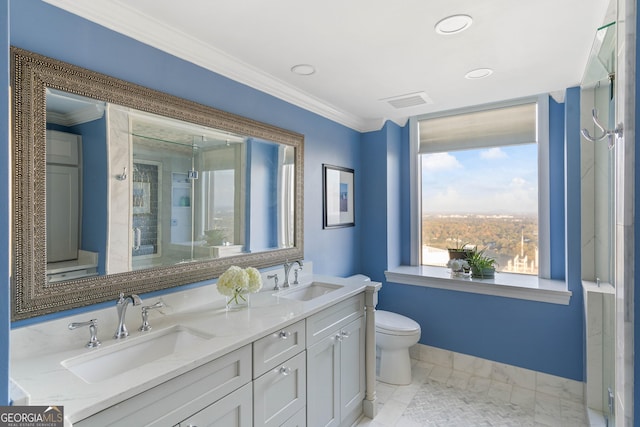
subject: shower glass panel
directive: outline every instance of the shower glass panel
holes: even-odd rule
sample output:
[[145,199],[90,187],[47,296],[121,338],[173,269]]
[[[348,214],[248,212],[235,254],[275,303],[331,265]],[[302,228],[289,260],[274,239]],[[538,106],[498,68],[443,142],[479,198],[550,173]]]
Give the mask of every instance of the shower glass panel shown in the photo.
[[[615,165],[614,150],[610,148],[608,138],[599,139],[604,133],[600,127],[607,129],[615,129],[615,71],[616,33],[615,22],[598,29],[587,67],[581,85],[581,127],[583,134],[581,141],[582,234],[582,280],[597,283],[596,289],[614,286],[614,257],[615,245],[614,238],[615,210],[614,189]],[[601,374],[595,375],[596,381],[587,377],[587,392],[589,396],[598,396],[594,401],[589,397],[590,402],[597,402],[591,409],[601,412],[606,425],[610,426],[614,425],[613,412],[610,408],[611,394],[615,387],[615,319],[614,298],[612,293],[604,293],[600,295],[602,305],[593,312],[587,314],[588,319],[598,319],[598,325],[593,327],[601,332],[601,348],[587,350],[587,364],[601,363]]]
[[[614,193],[614,151],[609,149],[607,139],[597,142],[592,142],[583,138],[581,146],[582,172],[583,223],[582,224],[583,264],[582,278],[587,280],[607,282],[613,284],[613,251],[614,202],[612,198]],[[614,96],[615,74],[615,24],[599,28],[581,88],[581,129],[586,129],[590,135],[597,138],[603,134],[594,122],[594,113],[604,129],[613,129],[615,125],[615,103]]]

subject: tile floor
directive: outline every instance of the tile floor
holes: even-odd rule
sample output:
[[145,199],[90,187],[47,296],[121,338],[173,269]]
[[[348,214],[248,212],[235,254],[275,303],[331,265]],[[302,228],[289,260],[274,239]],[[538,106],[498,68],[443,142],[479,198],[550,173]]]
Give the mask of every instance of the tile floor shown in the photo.
[[459,427],[493,426],[510,427],[522,426],[543,427],[577,427],[588,426],[584,405],[576,400],[559,398],[548,394],[477,376],[421,361],[413,360],[412,383],[406,386],[394,386],[379,382],[376,388],[378,407],[378,413],[374,420],[363,418],[355,425],[359,427],[416,427],[420,426]]

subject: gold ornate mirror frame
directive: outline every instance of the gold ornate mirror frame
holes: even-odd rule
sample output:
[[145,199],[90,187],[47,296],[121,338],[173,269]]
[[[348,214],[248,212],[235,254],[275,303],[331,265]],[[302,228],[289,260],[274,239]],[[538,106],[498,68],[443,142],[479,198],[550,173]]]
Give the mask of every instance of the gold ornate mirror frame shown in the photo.
[[[139,294],[209,280],[217,277],[231,265],[263,268],[303,258],[303,156],[304,136],[299,134],[222,111],[17,48],[11,47],[12,85],[12,249],[11,258],[12,320],[18,320],[116,299],[120,292]],[[235,256],[81,279],[49,284],[46,275],[46,214],[45,210],[46,182],[46,88],[54,89],[234,133],[276,142],[295,147],[295,245],[291,248],[272,250]]]

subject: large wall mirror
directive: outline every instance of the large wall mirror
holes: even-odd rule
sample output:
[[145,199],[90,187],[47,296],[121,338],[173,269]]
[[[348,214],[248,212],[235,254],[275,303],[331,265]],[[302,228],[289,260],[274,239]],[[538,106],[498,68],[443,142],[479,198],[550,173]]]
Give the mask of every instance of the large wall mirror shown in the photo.
[[266,267],[303,257],[303,136],[71,65],[17,48],[12,48],[13,139],[12,320],[16,320],[115,299],[119,292],[142,293],[212,279],[232,265]]

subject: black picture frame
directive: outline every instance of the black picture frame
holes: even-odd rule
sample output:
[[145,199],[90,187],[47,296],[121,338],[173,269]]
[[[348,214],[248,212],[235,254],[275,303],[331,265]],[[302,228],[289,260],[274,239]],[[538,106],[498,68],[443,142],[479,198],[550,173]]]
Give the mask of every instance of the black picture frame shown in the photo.
[[323,229],[355,226],[355,175],[353,169],[331,165],[323,164]]

